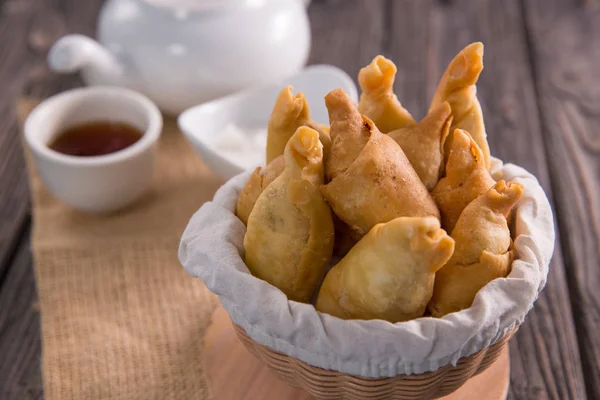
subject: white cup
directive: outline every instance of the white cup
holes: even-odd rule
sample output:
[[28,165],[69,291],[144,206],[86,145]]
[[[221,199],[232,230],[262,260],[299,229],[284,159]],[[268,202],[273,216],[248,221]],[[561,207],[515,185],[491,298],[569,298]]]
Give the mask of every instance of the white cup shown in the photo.
[[[24,129],[26,142],[32,153],[40,177],[53,195],[73,208],[83,212],[100,213],[115,211],[131,204],[151,187],[156,153],[156,144],[162,129],[162,117],[156,105],[139,93],[124,88],[95,86],[67,91],[45,100],[32,111],[25,122]],[[127,123],[143,132],[143,136],[132,145],[124,149],[110,154],[91,157],[70,156],[52,150],[48,146],[56,136],[66,129],[83,123],[107,121]]]

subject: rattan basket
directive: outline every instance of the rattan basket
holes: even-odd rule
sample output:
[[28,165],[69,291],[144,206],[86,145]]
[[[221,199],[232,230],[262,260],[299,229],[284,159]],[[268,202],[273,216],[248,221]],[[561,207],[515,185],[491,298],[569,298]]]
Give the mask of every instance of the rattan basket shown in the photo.
[[247,349],[282,380],[292,386],[303,389],[319,400],[336,400],[340,399],[357,400],[387,400],[434,399],[450,394],[459,388],[470,378],[484,371],[497,359],[516,329],[510,332],[497,342],[487,348],[459,360],[456,366],[448,365],[432,372],[410,375],[399,375],[391,378],[373,379],[368,379],[316,367],[278,352],[256,342],[248,336],[245,330],[239,326],[234,325],[235,331],[238,337]]

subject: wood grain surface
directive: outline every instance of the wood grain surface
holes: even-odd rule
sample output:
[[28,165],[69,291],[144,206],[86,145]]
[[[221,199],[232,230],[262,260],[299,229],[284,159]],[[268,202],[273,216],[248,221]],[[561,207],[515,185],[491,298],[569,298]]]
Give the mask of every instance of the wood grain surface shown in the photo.
[[81,2],[46,0],[13,0],[0,3],[0,60],[0,86],[3,92],[0,101],[0,285],[3,280],[27,224],[30,205],[25,166],[15,107],[17,96],[28,95],[43,98],[69,88],[80,86],[81,80],[76,76],[66,76],[59,79],[49,69],[46,64],[46,54],[51,44],[62,35],[75,32],[93,35],[97,16],[102,0],[88,0]]
[[[310,62],[338,65],[354,77],[374,56],[381,53],[393,59],[399,70],[395,89],[402,102],[419,119],[425,114],[441,73],[454,54],[471,41],[482,41],[485,45],[484,70],[478,87],[493,155],[518,164],[535,173],[555,204],[558,238],[547,287],[511,343],[511,399],[600,399],[600,390],[600,276],[600,32],[600,6],[598,1],[564,0],[313,0],[309,10],[313,32],[313,46]],[[0,0],[0,209],[0,399],[41,399],[39,319],[34,307],[35,289],[27,238],[29,234],[29,199],[20,139],[14,109],[15,99],[22,94],[44,97],[80,84],[78,76],[55,76],[44,63],[48,48],[60,35],[77,32],[92,35],[102,0]]]
[[43,98],[64,90],[81,85],[81,81],[77,75],[58,77],[51,72],[46,64],[47,51],[53,42],[66,33],[94,34],[97,16],[103,0],[68,1],[50,0],[12,0],[0,2],[0,87],[1,91],[0,102],[0,399],[42,399],[43,395],[40,361],[41,353],[39,314],[35,306],[37,298],[29,244],[30,202],[20,133],[16,116],[16,101],[20,94]]
[[9,307],[0,307],[0,357],[0,398],[30,399],[42,399],[42,384],[40,366],[41,349],[40,332],[40,321],[34,277],[31,271],[32,258],[29,249],[28,229],[25,234],[26,239],[22,241],[16,253],[13,264],[5,280],[5,285],[10,285],[11,290],[0,290],[0,305],[13,305]]
[[600,4],[596,2],[583,5],[569,0],[535,0],[524,3],[527,31],[532,50],[531,59],[547,153],[550,161],[548,165],[554,191],[555,209],[562,235],[561,246],[565,261],[566,278],[569,285],[588,397],[592,399],[600,399],[600,160]]

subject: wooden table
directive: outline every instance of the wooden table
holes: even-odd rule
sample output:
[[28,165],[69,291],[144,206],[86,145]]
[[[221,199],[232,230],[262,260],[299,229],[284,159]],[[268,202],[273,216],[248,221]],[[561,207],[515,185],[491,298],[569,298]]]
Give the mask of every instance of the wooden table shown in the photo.
[[[441,73],[455,53],[472,40],[485,43],[485,69],[478,86],[493,155],[522,166],[537,175],[555,207],[558,238],[547,286],[511,344],[511,399],[600,399],[600,2],[591,0],[410,0],[314,0],[309,10],[313,29],[313,48],[310,62],[337,64],[355,78],[359,69],[380,52],[395,61],[399,69],[396,90],[404,105],[417,117],[423,117]],[[49,71],[44,61],[49,46],[63,34],[77,32],[92,35],[102,0],[1,0],[0,9],[0,399],[43,398],[40,368],[40,330],[29,240],[31,217],[25,169],[14,104],[20,94],[42,97],[82,84],[77,77],[57,77]]]

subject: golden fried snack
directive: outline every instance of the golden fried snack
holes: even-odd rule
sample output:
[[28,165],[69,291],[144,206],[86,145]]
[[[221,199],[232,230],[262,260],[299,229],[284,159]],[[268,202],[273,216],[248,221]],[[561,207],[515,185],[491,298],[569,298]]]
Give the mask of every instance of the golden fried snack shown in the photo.
[[440,178],[443,170],[444,162],[444,144],[448,136],[450,127],[452,120],[451,108],[449,103],[445,102],[431,111],[419,124],[390,132],[388,135],[398,143],[402,149],[421,180],[425,185],[428,190],[432,190]]
[[453,255],[445,266],[437,272],[435,280],[434,293],[428,308],[434,317],[438,317],[470,307],[478,291],[492,280],[501,277],[505,277],[509,274],[513,257],[512,242],[507,222],[507,217],[513,207],[522,196],[524,188],[521,184],[499,181],[491,189],[468,205],[462,213],[451,236],[455,241],[455,250]]
[[[481,107],[477,95],[476,83],[483,68],[483,44],[478,42],[465,47],[451,62],[440,81],[430,107],[430,112],[444,102],[448,102],[452,108],[453,120],[451,131],[458,128],[468,131],[482,151],[486,167],[490,169],[490,152]],[[445,152],[446,158],[452,145],[451,136],[445,145]]]
[[496,183],[486,167],[482,152],[476,143],[466,131],[458,129],[453,133],[453,141],[446,167],[446,176],[439,181],[431,193],[439,208],[441,215],[443,228],[451,234],[457,221],[467,205],[474,200],[488,191]]
[[319,187],[323,182],[323,152],[318,132],[308,127],[300,127],[289,141],[284,153],[285,169],[260,195],[249,217],[244,242],[246,264],[253,275],[270,283],[282,290],[292,300],[308,303],[322,279],[330,262],[334,241],[334,228],[330,209],[319,192]]
[[326,160],[329,153],[330,141],[328,127],[317,123],[310,118],[310,110],[306,99],[303,93],[298,93],[295,97],[292,93],[293,87],[288,85],[280,93],[277,99],[268,124],[267,137],[266,160],[267,164],[279,156],[283,154],[287,143],[292,136],[300,126],[306,126],[316,130],[319,134],[319,138],[323,146],[324,155]]
[[377,225],[353,247],[347,255],[327,274],[319,292],[316,304],[316,310],[344,319],[383,319],[393,323],[413,319],[422,316],[432,295],[434,283],[434,275],[450,258],[454,249],[454,242],[440,227],[440,221],[433,217],[417,218],[400,217],[386,223]]
[[283,155],[276,158],[267,165],[266,168],[257,167],[240,193],[237,204],[236,211],[236,215],[246,226],[250,214],[259,196],[265,188],[279,176],[283,172],[285,165]]
[[370,128],[365,124],[361,115],[356,105],[344,90],[340,89],[336,89],[327,94],[325,98],[325,102],[327,107],[330,121],[330,131],[331,143],[330,156],[335,153],[335,157],[329,157],[325,163],[325,170],[328,180],[332,179],[340,173],[345,171],[359,155],[367,143],[370,137]]
[[351,227],[361,237],[370,231],[373,226],[403,216],[417,217],[432,216],[439,218],[439,212],[432,198],[398,144],[390,137],[381,133],[370,119],[361,115],[351,100],[340,91],[334,91],[327,95],[326,102],[331,120],[332,147],[328,164],[332,179],[328,184],[321,187],[321,192],[338,217]]
[[407,110],[402,106],[397,97],[393,92],[393,87],[397,70],[395,64],[391,61],[380,55],[379,55],[367,66],[361,69],[358,76],[359,84],[362,91],[358,107],[361,114],[365,115],[374,121],[375,124],[381,132],[386,133],[402,128],[416,125],[416,122]]

